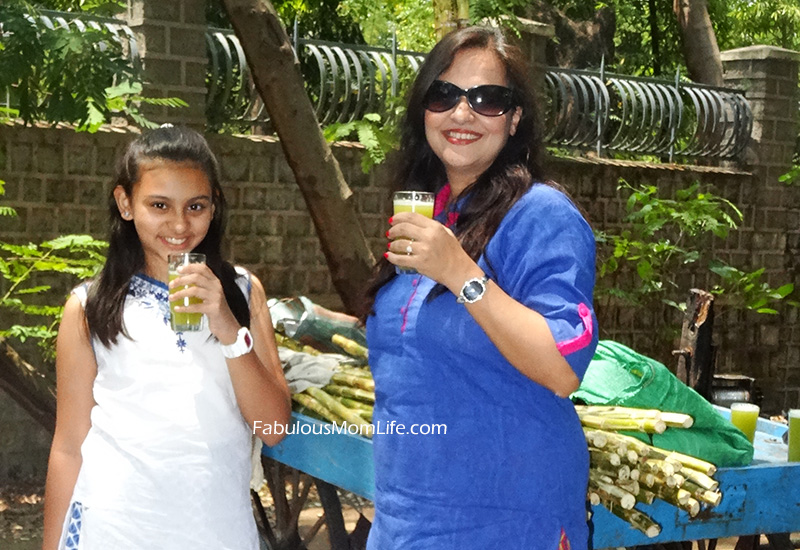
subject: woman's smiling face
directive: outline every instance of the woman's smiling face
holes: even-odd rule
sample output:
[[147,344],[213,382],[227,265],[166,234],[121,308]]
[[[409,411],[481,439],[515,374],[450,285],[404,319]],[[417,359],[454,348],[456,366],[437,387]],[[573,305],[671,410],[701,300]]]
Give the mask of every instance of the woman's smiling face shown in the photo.
[[[451,110],[438,113],[426,110],[424,114],[425,132],[428,143],[438,158],[443,162],[452,191],[456,196],[491,166],[510,136],[514,134],[522,113],[520,108],[515,108],[501,116],[491,117],[478,114],[471,109],[466,98],[462,96],[456,106]],[[455,56],[453,62],[437,79],[451,83],[465,90],[476,86],[488,84],[508,86],[505,68],[502,63],[491,50],[472,48],[459,51]]]

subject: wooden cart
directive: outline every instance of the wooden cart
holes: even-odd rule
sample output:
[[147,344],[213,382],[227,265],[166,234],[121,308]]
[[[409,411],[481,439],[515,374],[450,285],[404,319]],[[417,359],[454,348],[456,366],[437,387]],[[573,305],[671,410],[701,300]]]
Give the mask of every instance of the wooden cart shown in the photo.
[[[787,426],[759,418],[755,442],[755,455],[753,463],[746,467],[719,469],[715,477],[720,483],[723,499],[718,507],[703,511],[697,518],[690,518],[687,513],[658,500],[651,506],[637,505],[662,526],[659,537],[649,538],[600,506],[593,507],[593,548],[615,548],[685,541],[703,541],[729,537],[741,537],[744,543],[749,535],[768,534],[775,550],[790,550],[789,532],[800,532],[800,463],[787,463],[787,446],[783,439]],[[264,447],[263,454],[308,474],[319,480],[369,499],[374,496],[374,477],[371,440],[345,433],[327,434],[330,425],[294,412],[294,432],[273,448]],[[720,414],[729,417],[729,410],[720,408]],[[334,543],[333,550],[340,550]]]

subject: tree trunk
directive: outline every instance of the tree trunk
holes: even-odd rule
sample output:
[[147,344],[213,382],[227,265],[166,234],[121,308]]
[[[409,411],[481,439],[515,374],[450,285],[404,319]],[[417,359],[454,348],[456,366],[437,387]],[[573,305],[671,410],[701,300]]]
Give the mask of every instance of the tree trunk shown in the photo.
[[442,39],[445,35],[454,30],[465,27],[469,25],[469,0],[433,0],[435,29],[437,41]]
[[651,39],[651,49],[653,61],[653,73],[655,77],[661,75],[661,64],[660,41],[660,32],[658,24],[657,9],[657,0],[648,0],[648,16]]
[[682,41],[682,47],[690,78],[694,81],[699,83],[716,86],[723,86],[722,67],[720,54],[715,35],[708,12],[706,0],[674,0],[673,8],[678,20]]
[[53,380],[45,375],[32,365],[26,362],[8,343],[4,338],[0,338],[0,389],[4,390],[41,425],[51,433],[54,433],[56,410],[55,385]]
[[349,199],[352,194],[324,137],[310,101],[307,96],[290,40],[281,23],[274,8],[268,0],[224,0],[225,7],[236,34],[243,48],[257,89],[265,104],[285,155],[307,204],[325,255],[334,285],[348,313],[359,311],[363,292],[371,275],[374,261],[362,229]]

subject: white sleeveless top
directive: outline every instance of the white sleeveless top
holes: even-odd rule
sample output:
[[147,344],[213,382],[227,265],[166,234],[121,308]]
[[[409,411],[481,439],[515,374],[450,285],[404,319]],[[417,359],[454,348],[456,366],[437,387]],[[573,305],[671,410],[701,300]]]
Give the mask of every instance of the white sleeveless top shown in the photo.
[[[168,290],[165,284],[142,275],[133,276],[124,308],[124,325],[130,338],[119,334],[116,344],[107,349],[95,337],[92,342],[97,362],[97,374],[92,391],[96,403],[91,412],[91,427],[81,449],[83,461],[71,501],[81,504],[80,550],[140,550],[146,548],[170,550],[257,550],[259,545],[250,501],[251,451],[251,432],[238,407],[225,360],[219,344],[206,327],[200,332],[175,333],[169,328]],[[250,301],[250,277],[239,268],[237,283]],[[85,306],[88,284],[84,284],[73,291]]]

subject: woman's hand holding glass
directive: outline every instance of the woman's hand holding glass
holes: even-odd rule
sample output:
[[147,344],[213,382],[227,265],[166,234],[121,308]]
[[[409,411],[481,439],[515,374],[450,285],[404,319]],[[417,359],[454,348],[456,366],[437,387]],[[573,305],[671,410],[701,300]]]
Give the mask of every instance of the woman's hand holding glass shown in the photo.
[[175,311],[182,313],[200,313],[205,314],[211,333],[224,345],[230,344],[236,341],[238,331],[240,326],[229,306],[225,297],[221,282],[206,264],[198,263],[183,265],[179,269],[180,276],[168,282],[170,288],[189,286],[170,295],[169,299],[171,302],[178,301],[186,297],[195,297],[201,299],[202,303],[195,304],[188,306],[176,306]]
[[464,250],[452,230],[435,220],[429,219],[419,214],[408,212],[404,212],[392,216],[391,227],[387,234],[390,240],[387,256],[388,261],[399,267],[416,269],[420,273],[446,286],[457,294],[465,280],[477,273],[483,274],[480,269]]

